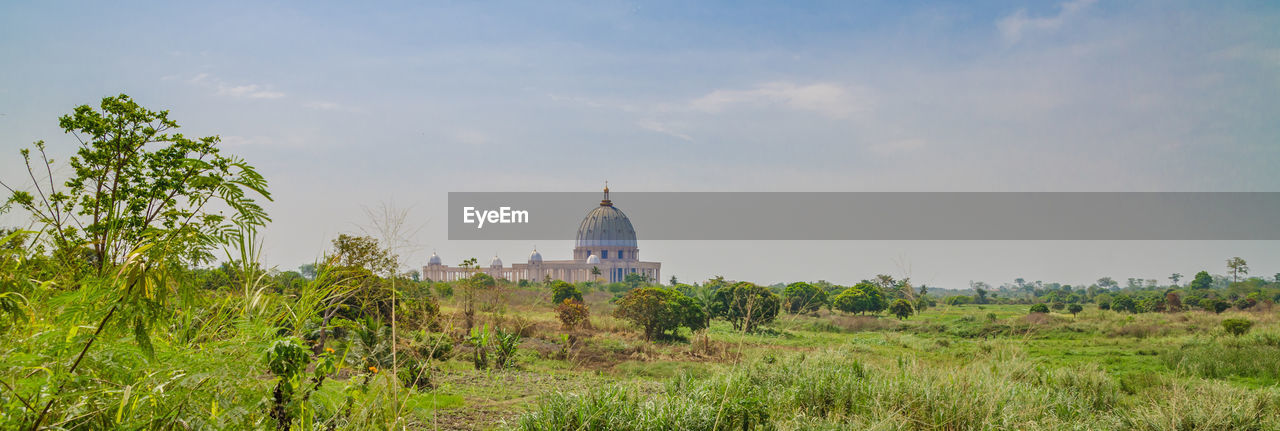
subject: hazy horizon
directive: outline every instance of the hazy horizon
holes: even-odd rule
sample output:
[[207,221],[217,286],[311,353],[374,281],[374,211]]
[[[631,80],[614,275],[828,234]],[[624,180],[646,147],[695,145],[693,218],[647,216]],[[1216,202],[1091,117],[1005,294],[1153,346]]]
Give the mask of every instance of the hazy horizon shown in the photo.
[[[0,52],[9,67],[0,72],[0,179],[26,185],[18,150],[44,139],[59,161],[72,154],[76,140],[57,128],[57,117],[109,95],[127,93],[149,109],[168,109],[187,136],[222,135],[224,152],[244,157],[268,178],[275,201],[266,206],[274,221],[265,232],[265,261],[289,270],[318,258],[338,233],[358,233],[367,220],[363,210],[387,203],[411,210],[410,224],[421,229],[404,255],[409,268],[419,267],[435,249],[450,266],[470,257],[521,263],[535,245],[549,259],[568,258],[573,242],[448,241],[444,200],[450,191],[597,191],[606,179],[619,191],[1280,191],[1280,5],[1264,3],[1210,4],[1198,2],[1076,0],[1063,2],[895,2],[784,4],[618,2],[367,6],[347,4],[166,4],[125,6],[85,2],[0,5]],[[844,285],[882,273],[955,290],[976,279],[996,285],[1018,277],[1077,285],[1104,277],[1166,280],[1170,273],[1225,272],[1225,259],[1240,255],[1263,278],[1280,271],[1280,243],[1260,241],[647,241],[642,220],[635,220],[643,259],[663,262],[662,275],[693,283],[716,275],[765,283],[823,279]],[[20,214],[0,215],[0,225],[22,225]]]

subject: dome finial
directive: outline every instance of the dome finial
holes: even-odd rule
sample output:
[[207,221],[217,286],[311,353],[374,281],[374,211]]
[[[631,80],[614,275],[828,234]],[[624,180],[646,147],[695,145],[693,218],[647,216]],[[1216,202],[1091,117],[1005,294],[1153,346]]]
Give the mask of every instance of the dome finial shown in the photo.
[[603,190],[603,199],[600,205],[603,206],[612,206],[611,202],[609,198],[609,193],[608,180],[605,181],[605,186]]

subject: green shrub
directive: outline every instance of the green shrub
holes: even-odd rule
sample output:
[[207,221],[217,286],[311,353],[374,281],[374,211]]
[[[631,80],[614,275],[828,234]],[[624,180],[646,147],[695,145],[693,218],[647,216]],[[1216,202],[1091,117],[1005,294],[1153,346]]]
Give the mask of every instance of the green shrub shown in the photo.
[[1048,313],[1049,309],[1047,305],[1042,303],[1038,303],[1031,306],[1030,313]]
[[1129,295],[1120,294],[1111,299],[1110,309],[1119,312],[1127,312],[1134,313],[1138,312],[1137,303]]
[[1241,310],[1245,310],[1254,306],[1258,302],[1254,299],[1250,298],[1240,298],[1233,304],[1235,308]]
[[676,290],[658,287],[635,288],[618,300],[613,315],[618,318],[629,321],[638,326],[644,331],[646,341],[664,336],[669,332],[674,331],[683,325],[695,331],[703,328],[705,317],[701,306],[695,301]]
[[553,294],[552,303],[555,304],[561,304],[567,299],[571,299],[579,302],[583,301],[582,293],[572,284],[561,280],[557,280],[551,284],[551,289]]
[[522,338],[520,334],[512,332],[506,332],[500,329],[496,329],[492,338],[494,357],[494,362],[497,369],[505,369],[512,365],[511,360],[517,351]]
[[1245,334],[1250,330],[1254,323],[1253,321],[1245,319],[1233,318],[1229,319],[1224,319],[1221,323],[1222,327],[1229,333],[1235,336],[1239,336]]

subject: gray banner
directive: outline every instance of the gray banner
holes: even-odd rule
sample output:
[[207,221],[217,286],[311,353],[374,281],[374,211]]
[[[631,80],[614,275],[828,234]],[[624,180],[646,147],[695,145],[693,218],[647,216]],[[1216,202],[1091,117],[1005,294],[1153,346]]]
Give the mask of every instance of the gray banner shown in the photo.
[[[609,195],[613,205],[627,215],[641,240],[1280,240],[1280,192],[1046,192],[1042,193],[950,192],[616,192]],[[574,240],[581,220],[601,203],[601,192],[449,192],[448,199],[449,240]]]

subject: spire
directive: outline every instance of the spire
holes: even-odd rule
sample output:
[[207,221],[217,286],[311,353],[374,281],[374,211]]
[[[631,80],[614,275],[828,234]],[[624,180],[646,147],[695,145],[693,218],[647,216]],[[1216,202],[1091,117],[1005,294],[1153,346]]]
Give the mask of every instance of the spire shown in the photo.
[[605,182],[605,186],[603,190],[603,199],[600,204],[602,206],[613,206],[609,198],[609,189],[607,179]]

